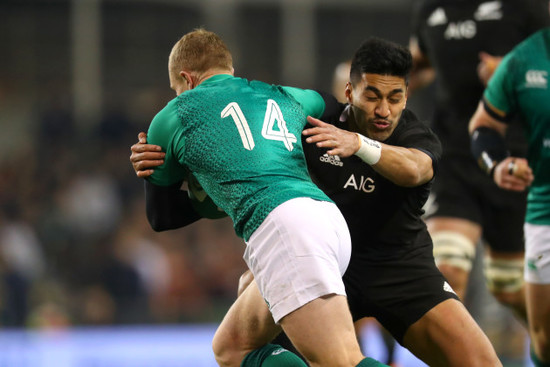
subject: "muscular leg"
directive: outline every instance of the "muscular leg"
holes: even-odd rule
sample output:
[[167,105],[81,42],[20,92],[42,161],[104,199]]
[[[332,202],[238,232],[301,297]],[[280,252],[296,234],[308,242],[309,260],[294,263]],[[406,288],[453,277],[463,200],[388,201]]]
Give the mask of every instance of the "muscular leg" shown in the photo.
[[222,321],[213,338],[213,348],[216,359],[219,365],[223,367],[239,366],[246,355],[252,351],[261,347],[269,343],[281,330],[280,326],[275,324],[271,314],[253,279],[248,278],[246,281],[249,285],[244,288],[244,290],[240,289],[241,293],[235,302],[231,307]]
[[502,366],[490,341],[460,302],[454,299],[448,299],[434,307],[408,329],[403,340],[404,346],[430,366],[447,367],[491,367]]
[[528,311],[529,327],[531,339],[531,345],[540,361],[550,364],[550,284],[542,284],[526,283],[526,294]]
[[[311,366],[356,366],[364,358],[361,352],[357,341],[352,319],[349,311],[346,297],[338,295],[329,295],[315,299],[281,319],[281,324],[285,332],[300,352],[309,361]],[[336,339],[335,335],[340,335]]]
[[[351,316],[349,312],[347,300],[344,296],[328,295],[310,302],[282,318],[280,324],[301,353],[310,361],[310,366],[342,366],[349,367],[358,365],[364,358],[361,352],[357,341]],[[213,339],[213,348],[218,364],[223,367],[238,367],[246,355],[270,342],[281,331],[281,327],[275,324],[269,310],[253,280],[240,295],[225,316]]]
[[[460,299],[463,300],[466,292],[472,259],[466,259],[459,254],[469,250],[471,254],[475,254],[475,247],[477,242],[481,236],[481,227],[476,223],[466,220],[458,218],[442,217],[434,217],[427,220],[428,229],[434,241],[434,253],[438,267]],[[451,249],[455,246],[454,241],[464,249],[457,250],[448,256],[448,251],[442,251],[443,254],[438,253],[439,249],[448,245]],[[466,247],[471,246],[471,248]]]
[[[281,333],[271,342],[281,346],[286,349],[295,354],[302,359],[304,359],[299,353],[291,342],[287,335],[285,333]],[[240,277],[239,281],[238,292],[238,297],[254,279],[252,272],[248,270]]]

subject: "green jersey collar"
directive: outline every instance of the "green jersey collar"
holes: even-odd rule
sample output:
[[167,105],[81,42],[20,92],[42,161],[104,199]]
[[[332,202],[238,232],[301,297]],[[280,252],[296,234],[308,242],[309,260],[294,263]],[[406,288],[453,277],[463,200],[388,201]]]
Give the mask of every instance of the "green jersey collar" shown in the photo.
[[213,83],[216,82],[227,79],[232,78],[234,78],[234,76],[229,74],[216,74],[203,81],[200,85]]

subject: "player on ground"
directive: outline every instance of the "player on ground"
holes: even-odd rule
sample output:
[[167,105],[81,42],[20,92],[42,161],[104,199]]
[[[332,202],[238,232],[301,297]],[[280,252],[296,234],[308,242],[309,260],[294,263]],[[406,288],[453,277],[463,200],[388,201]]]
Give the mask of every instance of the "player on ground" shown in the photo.
[[[526,299],[528,322],[532,345],[532,359],[537,367],[550,366],[550,103],[550,92],[548,80],[550,73],[550,29],[548,28],[534,34],[507,54],[487,86],[483,98],[470,122],[470,132],[472,136],[472,151],[486,172],[493,176],[495,182],[503,189],[517,191],[525,191],[528,187],[527,210],[524,227],[526,240],[525,267]],[[507,147],[503,138],[506,134],[510,117],[518,114],[525,122],[524,127],[528,135],[528,160],[514,156],[508,157]]]

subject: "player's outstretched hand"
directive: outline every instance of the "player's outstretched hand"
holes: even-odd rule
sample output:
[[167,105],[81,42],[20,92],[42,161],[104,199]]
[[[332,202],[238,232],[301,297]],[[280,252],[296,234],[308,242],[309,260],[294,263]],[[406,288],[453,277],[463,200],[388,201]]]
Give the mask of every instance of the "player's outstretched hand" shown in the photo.
[[334,125],[328,124],[318,119],[308,116],[307,121],[314,127],[303,130],[303,135],[308,136],[305,141],[308,143],[314,143],[319,147],[330,149],[326,152],[330,155],[337,155],[341,157],[348,157],[356,153],[360,146],[357,134],[335,127]]
[[160,146],[149,144],[147,144],[147,134],[141,131],[138,135],[138,143],[131,146],[131,153],[130,160],[137,176],[144,178],[153,174],[154,168],[163,164],[165,155]]
[[507,190],[516,191],[523,191],[530,186],[534,178],[532,170],[529,166],[527,160],[523,158],[513,157],[508,157],[502,161],[495,167],[494,178],[495,183],[500,187]]

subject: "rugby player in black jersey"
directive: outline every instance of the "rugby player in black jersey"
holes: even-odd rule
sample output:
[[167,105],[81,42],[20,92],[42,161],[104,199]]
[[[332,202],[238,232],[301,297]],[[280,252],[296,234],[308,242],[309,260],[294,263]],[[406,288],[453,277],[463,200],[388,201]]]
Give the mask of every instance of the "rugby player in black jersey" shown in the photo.
[[[482,239],[486,242],[485,276],[488,288],[501,303],[512,308],[521,318],[525,320],[525,307],[523,277],[523,262],[524,254],[523,225],[526,208],[526,192],[511,192],[499,188],[487,174],[481,170],[470,152],[468,122],[476,109],[486,82],[502,56],[533,32],[549,24],[548,0],[424,0],[419,2],[413,16],[413,31],[410,44],[415,66],[411,76],[411,92],[436,78],[435,105],[431,126],[441,141],[443,149],[437,178],[432,189],[433,204],[427,208],[427,224],[434,243],[434,253],[437,265],[462,300],[464,296],[475,255],[476,244]],[[512,156],[525,156],[526,142],[519,123],[512,123],[508,131],[507,144]]]
[[[304,150],[313,181],[335,201],[347,221],[352,239],[352,257],[344,278],[351,311],[355,320],[372,315],[404,346],[430,366],[502,366],[488,339],[458,299],[435,265],[432,250],[432,242],[422,218],[422,208],[428,196],[442,147],[434,133],[406,109],[408,74],[412,65],[411,55],[405,47],[376,38],[369,38],[357,51],[352,61],[350,80],[346,87],[347,104],[340,104],[332,96],[324,95],[326,110],[322,121],[309,118],[311,126],[304,131]],[[131,160],[138,176],[143,177],[154,164],[146,161],[163,157],[147,154],[151,149],[140,135],[140,143],[133,146]],[[241,348],[239,344],[226,339],[227,348]],[[163,210],[160,206],[156,215],[162,222]],[[235,334],[247,334],[233,324]],[[251,315],[258,311],[248,310]]]

